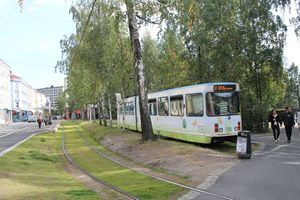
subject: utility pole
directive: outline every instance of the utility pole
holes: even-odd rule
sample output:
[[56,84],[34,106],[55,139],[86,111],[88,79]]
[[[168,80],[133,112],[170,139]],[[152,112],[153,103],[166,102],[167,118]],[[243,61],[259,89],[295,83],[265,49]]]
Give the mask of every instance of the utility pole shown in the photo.
[[298,79],[295,84],[296,86],[297,92],[298,106],[299,110],[300,108],[300,102],[299,89],[299,83],[300,79],[299,81],[300,76],[300,74],[298,78]]

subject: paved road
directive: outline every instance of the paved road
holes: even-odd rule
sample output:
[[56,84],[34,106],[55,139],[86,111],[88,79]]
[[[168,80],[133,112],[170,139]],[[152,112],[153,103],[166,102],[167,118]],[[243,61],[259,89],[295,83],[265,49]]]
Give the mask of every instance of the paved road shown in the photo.
[[[219,177],[215,184],[208,188],[208,191],[236,199],[243,200],[300,200],[300,132],[298,128],[293,130],[292,142],[288,144],[286,140],[285,130],[281,130],[281,140],[278,144],[274,143],[272,135],[256,136],[252,136],[252,141],[263,143],[265,145],[262,151],[256,154],[249,160],[242,160]],[[219,200],[221,198],[213,198],[202,195],[198,195],[192,199],[196,200],[205,199],[215,199]]]
[[1,125],[0,128],[0,156],[2,156],[14,148],[34,135],[38,133],[46,132],[51,130],[55,127],[58,122],[59,121],[53,121],[52,125],[50,126],[43,126],[40,130],[38,127],[37,123],[31,123],[23,122],[13,123],[8,126],[5,126]]

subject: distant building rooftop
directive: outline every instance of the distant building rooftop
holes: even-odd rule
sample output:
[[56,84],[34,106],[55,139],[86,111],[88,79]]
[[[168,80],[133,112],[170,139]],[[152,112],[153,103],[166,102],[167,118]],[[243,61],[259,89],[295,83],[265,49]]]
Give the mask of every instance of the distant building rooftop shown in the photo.
[[51,85],[50,87],[40,88],[36,89],[39,90],[50,89],[59,88],[63,88],[63,86],[55,86]]

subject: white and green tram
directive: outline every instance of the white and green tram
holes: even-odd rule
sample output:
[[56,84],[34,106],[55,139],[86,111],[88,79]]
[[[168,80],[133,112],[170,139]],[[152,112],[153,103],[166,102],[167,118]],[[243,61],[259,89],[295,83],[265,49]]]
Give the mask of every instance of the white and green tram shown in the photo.
[[[154,133],[161,136],[192,142],[209,144],[210,143],[222,142],[228,139],[236,138],[238,132],[241,128],[241,119],[239,95],[240,89],[238,83],[224,82],[218,82],[214,83],[207,83],[165,90],[148,94],[148,106]],[[139,99],[137,96],[124,98],[124,102],[119,105],[118,114],[118,122],[120,126],[132,130],[141,131],[141,125]]]

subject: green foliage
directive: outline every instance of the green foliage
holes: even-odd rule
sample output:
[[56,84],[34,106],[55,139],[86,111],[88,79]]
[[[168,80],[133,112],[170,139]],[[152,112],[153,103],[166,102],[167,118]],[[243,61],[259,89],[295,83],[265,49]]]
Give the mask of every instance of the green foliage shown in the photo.
[[[158,23],[160,27],[159,37],[156,41],[148,33],[143,37],[142,54],[147,83],[150,91],[182,86],[197,83],[223,81],[238,82],[241,87],[241,100],[243,124],[246,128],[255,129],[256,125],[265,119],[270,109],[287,105],[295,106],[295,85],[284,70],[282,57],[287,28],[280,16],[274,14],[274,9],[288,8],[292,3],[288,0],[230,1],[216,0],[156,1],[132,1],[136,10],[140,25],[152,23]],[[124,96],[129,96],[137,93],[136,75],[133,67],[133,58],[126,14],[123,10],[125,1],[97,1],[89,23],[84,34],[83,34],[89,13],[91,1],[80,1],[70,9],[76,24],[76,34],[64,38],[61,43],[63,58],[57,65],[61,71],[68,73],[68,98],[67,102],[70,110],[77,108],[84,108],[89,104],[95,104],[101,102],[106,102],[113,97],[115,93],[120,93]],[[297,23],[299,16],[293,20]],[[258,68],[261,72],[257,72]],[[260,117],[256,117],[259,113]]]
[[291,67],[287,69],[284,81],[284,83],[286,90],[283,94],[284,95],[281,101],[279,101],[276,107],[279,108],[284,108],[288,106],[289,106],[294,109],[299,109],[299,85],[297,87],[297,83],[299,83],[300,79],[299,75],[298,66],[297,67],[294,63],[290,66]]
[[57,108],[59,115],[62,115],[65,110],[65,109],[67,105],[67,100],[68,100],[66,95],[66,91],[64,91],[60,93],[57,100]]

